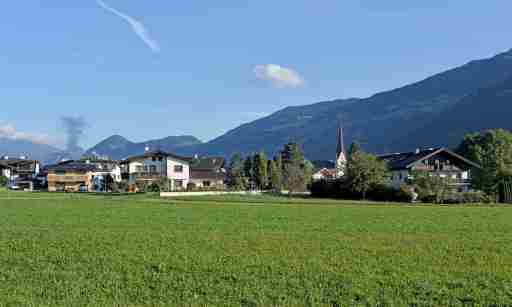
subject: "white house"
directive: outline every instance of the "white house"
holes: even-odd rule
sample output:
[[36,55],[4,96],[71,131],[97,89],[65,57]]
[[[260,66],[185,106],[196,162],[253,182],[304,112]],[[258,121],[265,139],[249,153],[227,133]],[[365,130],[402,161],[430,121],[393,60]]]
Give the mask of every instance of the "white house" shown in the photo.
[[183,157],[173,154],[161,151],[154,151],[152,152],[147,152],[143,155],[131,157],[121,162],[121,171],[123,179],[128,180],[129,184],[146,184],[158,181],[166,178],[169,180],[170,190],[181,190],[186,189],[190,179],[190,158]]
[[423,171],[428,172],[434,176],[445,177],[451,178],[453,183],[454,188],[460,192],[464,192],[470,190],[471,186],[471,170],[480,168],[479,165],[445,148],[431,148],[423,150],[418,149],[414,152],[398,153],[378,156],[380,159],[386,162],[391,173],[391,183],[393,187],[397,189],[408,182],[411,177],[413,171]]
[[40,165],[39,161],[27,159],[26,157],[13,158],[6,156],[0,158],[0,175],[6,177],[9,181],[9,185],[14,188],[33,190],[34,186],[34,181],[39,173],[40,171]]

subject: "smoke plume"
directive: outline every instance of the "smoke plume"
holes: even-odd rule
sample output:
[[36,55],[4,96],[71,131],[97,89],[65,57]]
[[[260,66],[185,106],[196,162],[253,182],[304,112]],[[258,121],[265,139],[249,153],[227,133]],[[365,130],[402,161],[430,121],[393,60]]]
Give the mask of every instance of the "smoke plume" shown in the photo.
[[81,150],[79,144],[84,135],[85,130],[88,126],[87,121],[82,117],[78,117],[66,116],[61,118],[62,125],[64,129],[66,136],[66,149],[71,152],[77,151]]

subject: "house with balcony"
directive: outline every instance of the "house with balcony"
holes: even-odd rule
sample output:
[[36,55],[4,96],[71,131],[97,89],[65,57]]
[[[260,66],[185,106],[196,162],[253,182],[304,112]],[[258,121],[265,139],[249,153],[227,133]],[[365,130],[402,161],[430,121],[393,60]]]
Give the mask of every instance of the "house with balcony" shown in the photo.
[[196,157],[191,161],[190,170],[190,184],[193,188],[208,189],[225,189],[226,187],[227,173],[225,169],[225,165],[226,161],[223,157]]
[[33,190],[35,180],[40,171],[40,163],[35,160],[31,160],[24,157],[14,158],[5,156],[0,158],[0,175],[6,177],[9,181],[9,187],[14,189],[18,189]]
[[97,170],[95,165],[79,161],[68,161],[45,167],[44,172],[47,173],[48,192],[94,192],[94,186],[93,182],[94,174]]
[[161,181],[163,179],[167,179],[169,184],[169,189],[173,191],[185,190],[190,180],[190,158],[184,157],[158,150],[156,151],[148,151],[142,155],[131,157],[120,162],[121,172],[122,179],[127,181],[131,185],[142,186]]
[[413,171],[423,171],[428,172],[434,176],[446,178],[450,178],[454,189],[460,192],[465,192],[471,190],[471,176],[472,170],[480,168],[479,165],[445,148],[430,148],[425,150],[418,149],[413,152],[397,153],[378,156],[380,159],[386,162],[391,173],[391,183],[394,188],[398,189],[402,185],[407,183],[412,177]]

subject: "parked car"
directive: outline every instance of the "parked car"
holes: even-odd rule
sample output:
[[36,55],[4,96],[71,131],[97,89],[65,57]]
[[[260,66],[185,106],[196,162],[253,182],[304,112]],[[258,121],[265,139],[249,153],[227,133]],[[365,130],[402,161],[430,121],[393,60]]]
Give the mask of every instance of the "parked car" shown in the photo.
[[21,190],[21,188],[17,185],[14,183],[12,183],[8,185],[8,188],[11,190]]

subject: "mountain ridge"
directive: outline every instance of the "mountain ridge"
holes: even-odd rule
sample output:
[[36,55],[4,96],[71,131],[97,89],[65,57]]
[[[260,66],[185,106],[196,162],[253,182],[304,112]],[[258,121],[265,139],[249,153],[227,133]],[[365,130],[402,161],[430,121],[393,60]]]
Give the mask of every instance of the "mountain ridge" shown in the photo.
[[169,136],[159,139],[154,139],[142,142],[133,142],[120,135],[112,135],[86,151],[84,155],[94,155],[107,156],[113,159],[119,160],[127,158],[127,157],[143,153],[146,147],[167,151],[179,153],[180,148],[201,144],[202,142],[194,136],[187,135],[175,136]]
[[[413,150],[421,142],[409,139],[406,143],[395,141],[405,138],[412,132],[426,125],[466,97],[481,89],[490,87],[512,76],[512,49],[489,58],[471,61],[465,64],[434,75],[419,81],[394,89],[377,93],[367,98],[349,99],[350,103],[343,99],[301,106],[284,108],[264,118],[244,124],[209,142],[188,149],[205,155],[209,154],[229,156],[236,152],[244,154],[262,150],[272,154],[279,150],[283,144],[289,141],[297,141],[303,145],[306,155],[311,159],[334,159],[336,125],[342,119],[347,143],[358,140],[369,152],[390,152]],[[438,142],[443,143],[443,136],[439,136]]]

